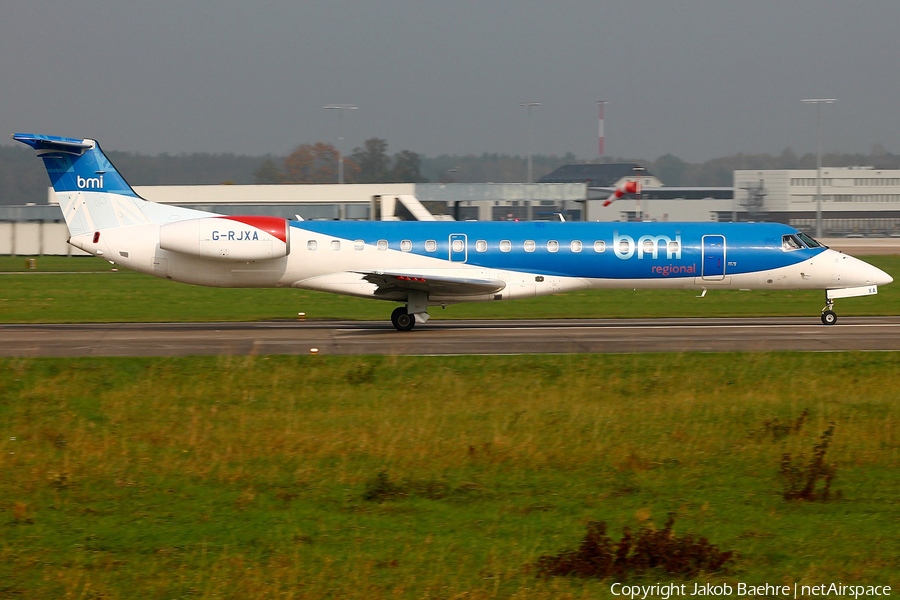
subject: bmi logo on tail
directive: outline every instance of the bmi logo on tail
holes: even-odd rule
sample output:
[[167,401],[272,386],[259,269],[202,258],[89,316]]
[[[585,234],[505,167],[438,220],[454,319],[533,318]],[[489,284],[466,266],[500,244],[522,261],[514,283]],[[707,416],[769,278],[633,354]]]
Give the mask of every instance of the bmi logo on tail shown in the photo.
[[77,185],[79,189],[102,189],[104,184],[103,183],[103,174],[99,174],[99,177],[86,178],[79,175],[77,177]]

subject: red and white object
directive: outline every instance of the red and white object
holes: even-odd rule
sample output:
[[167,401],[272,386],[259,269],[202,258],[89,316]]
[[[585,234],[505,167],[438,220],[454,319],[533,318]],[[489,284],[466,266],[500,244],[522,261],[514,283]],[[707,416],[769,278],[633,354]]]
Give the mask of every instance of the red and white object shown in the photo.
[[604,207],[608,206],[614,201],[619,199],[626,194],[637,194],[641,193],[641,183],[637,181],[628,181],[618,186],[603,204]]
[[159,230],[159,244],[161,249],[183,254],[228,261],[252,261],[277,259],[287,256],[290,252],[288,220],[282,218],[259,216],[228,216],[186,220],[162,225]]

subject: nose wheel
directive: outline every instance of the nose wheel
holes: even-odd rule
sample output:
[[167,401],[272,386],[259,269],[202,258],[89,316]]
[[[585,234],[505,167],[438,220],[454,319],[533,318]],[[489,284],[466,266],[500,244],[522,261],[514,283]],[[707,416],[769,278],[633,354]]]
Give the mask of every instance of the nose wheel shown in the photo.
[[414,315],[410,315],[407,311],[406,307],[398,307],[391,313],[391,321],[394,327],[399,331],[408,331],[412,330],[416,322]]
[[829,298],[826,293],[826,306],[822,309],[821,320],[824,325],[834,325],[837,321],[837,315],[833,310],[834,306],[834,302],[832,298]]

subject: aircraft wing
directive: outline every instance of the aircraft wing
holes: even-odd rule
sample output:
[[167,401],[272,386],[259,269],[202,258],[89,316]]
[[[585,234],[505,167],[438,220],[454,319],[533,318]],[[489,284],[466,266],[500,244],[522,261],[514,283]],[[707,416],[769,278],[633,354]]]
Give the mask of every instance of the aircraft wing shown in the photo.
[[495,293],[503,290],[506,286],[505,281],[493,279],[475,279],[401,273],[358,271],[365,280],[378,286],[375,295],[381,295],[399,291],[415,290],[427,292],[431,294],[453,296],[471,296]]

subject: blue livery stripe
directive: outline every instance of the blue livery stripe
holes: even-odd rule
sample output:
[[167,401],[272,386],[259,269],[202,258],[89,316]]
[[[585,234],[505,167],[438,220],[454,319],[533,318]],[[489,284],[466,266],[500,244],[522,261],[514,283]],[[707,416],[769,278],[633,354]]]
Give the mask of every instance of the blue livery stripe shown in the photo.
[[377,247],[379,240],[387,241],[388,249],[441,259],[456,264],[566,277],[621,279],[684,277],[701,277],[704,267],[704,237],[716,236],[718,241],[724,239],[724,247],[713,248],[710,239],[706,240],[706,270],[719,269],[724,276],[771,270],[799,263],[825,251],[820,247],[786,251],[782,250],[782,235],[798,233],[796,229],[782,224],[737,223],[503,222],[401,222],[294,221],[292,236],[299,241],[304,230],[350,241],[361,239],[368,245]]

